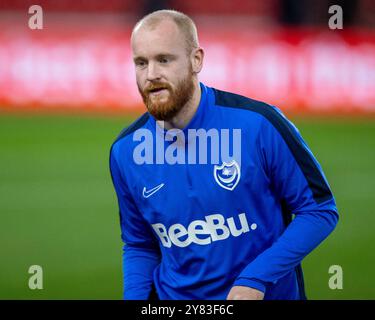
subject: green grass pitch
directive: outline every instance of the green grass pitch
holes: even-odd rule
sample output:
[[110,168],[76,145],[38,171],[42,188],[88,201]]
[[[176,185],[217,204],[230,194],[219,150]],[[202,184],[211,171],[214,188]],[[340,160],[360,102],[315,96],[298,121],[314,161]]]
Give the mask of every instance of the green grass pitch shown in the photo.
[[[112,186],[108,166],[108,154],[111,143],[122,128],[132,120],[128,117],[2,115],[0,123],[0,299],[122,299],[121,249],[120,232],[116,198]],[[307,294],[310,299],[375,299],[375,281],[373,275],[375,264],[375,167],[375,119],[299,117],[293,120],[323,167],[335,195],[340,213],[340,222],[332,235],[303,261]],[[28,268],[32,265],[43,266],[44,278],[42,290],[29,290],[28,285]],[[331,265],[340,265],[343,269],[343,290],[331,290],[328,285],[329,275],[328,270]]]

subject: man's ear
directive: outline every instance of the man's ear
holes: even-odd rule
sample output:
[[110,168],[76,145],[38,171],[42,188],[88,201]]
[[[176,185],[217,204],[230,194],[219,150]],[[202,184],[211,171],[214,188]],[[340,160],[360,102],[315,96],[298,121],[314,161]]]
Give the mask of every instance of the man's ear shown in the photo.
[[191,58],[192,66],[193,73],[199,73],[201,70],[203,66],[204,52],[203,48],[199,47],[199,48],[194,49],[191,54]]

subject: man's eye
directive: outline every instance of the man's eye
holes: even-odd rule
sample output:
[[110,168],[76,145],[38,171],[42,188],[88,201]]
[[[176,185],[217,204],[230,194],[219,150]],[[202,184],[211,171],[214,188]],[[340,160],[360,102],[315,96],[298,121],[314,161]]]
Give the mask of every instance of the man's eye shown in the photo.
[[142,67],[146,65],[146,62],[144,61],[138,61],[134,64],[136,64],[136,66]]
[[163,63],[168,63],[169,61],[169,60],[165,58],[161,58],[160,60],[159,58],[159,62],[165,64]]

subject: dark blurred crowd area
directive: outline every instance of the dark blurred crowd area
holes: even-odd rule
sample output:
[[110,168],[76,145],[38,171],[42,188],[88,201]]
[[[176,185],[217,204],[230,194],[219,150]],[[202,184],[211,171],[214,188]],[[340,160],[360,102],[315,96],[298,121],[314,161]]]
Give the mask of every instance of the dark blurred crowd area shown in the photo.
[[192,16],[225,16],[225,18],[255,20],[257,24],[267,24],[272,23],[277,25],[294,26],[313,26],[326,25],[329,18],[328,8],[333,5],[339,5],[343,8],[344,26],[354,26],[371,28],[375,26],[375,0],[254,0],[147,0],[35,0],[31,1],[25,0],[0,0],[0,12],[5,13],[11,11],[21,11],[33,4],[39,4],[46,12],[63,13],[67,12],[72,13],[111,13],[122,14],[136,19],[148,13],[158,9],[172,9],[179,10]]

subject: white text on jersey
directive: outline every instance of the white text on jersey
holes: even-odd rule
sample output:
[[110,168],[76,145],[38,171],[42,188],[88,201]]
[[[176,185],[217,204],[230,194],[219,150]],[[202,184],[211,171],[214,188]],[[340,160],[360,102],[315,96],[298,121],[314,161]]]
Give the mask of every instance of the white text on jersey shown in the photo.
[[[227,218],[226,220],[222,214],[214,214],[205,216],[205,220],[193,220],[186,229],[181,223],[171,225],[168,230],[164,224],[160,223],[152,224],[153,229],[159,237],[163,246],[169,248],[173,245],[180,247],[185,247],[193,243],[201,245],[207,245],[213,242],[226,239],[230,236],[237,237],[244,233],[246,233],[250,231],[247,219],[245,213],[238,214],[240,225],[239,229],[237,228],[234,217]],[[252,224],[251,227],[252,231],[256,229],[256,224]]]

